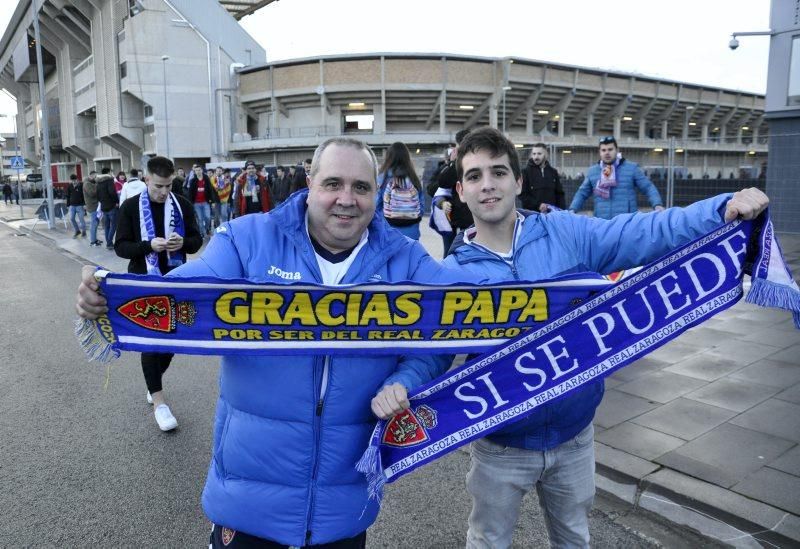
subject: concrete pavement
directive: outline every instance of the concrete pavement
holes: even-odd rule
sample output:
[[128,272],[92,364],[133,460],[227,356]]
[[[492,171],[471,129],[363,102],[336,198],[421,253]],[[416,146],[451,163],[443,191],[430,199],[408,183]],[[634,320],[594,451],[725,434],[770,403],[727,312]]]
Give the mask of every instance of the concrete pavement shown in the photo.
[[[619,499],[623,505],[644,508],[730,545],[745,547],[800,545],[800,375],[800,330],[795,330],[789,313],[755,307],[743,301],[606,380],[606,396],[595,417],[598,489]],[[72,239],[72,229],[59,222],[51,231],[43,221],[36,224],[30,218],[40,201],[23,206],[25,215],[20,220],[19,207],[0,204],[0,219],[21,232],[47,238],[56,246],[85,260],[113,270],[125,270],[127,263],[102,247],[89,247],[87,238]],[[800,235],[778,235],[796,279],[800,273]],[[441,239],[424,226],[422,242],[434,256],[441,257]]]

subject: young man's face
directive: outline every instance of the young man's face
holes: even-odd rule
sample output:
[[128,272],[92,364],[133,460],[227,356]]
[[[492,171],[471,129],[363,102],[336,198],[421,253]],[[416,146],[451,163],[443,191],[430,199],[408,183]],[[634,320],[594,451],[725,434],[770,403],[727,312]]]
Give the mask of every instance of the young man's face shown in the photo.
[[480,222],[488,224],[501,223],[515,216],[516,207],[515,198],[521,191],[521,178],[516,180],[511,169],[508,155],[504,154],[496,158],[492,158],[487,151],[479,150],[475,152],[468,153],[462,158],[463,178],[457,184],[456,188],[461,198],[467,205],[472,213],[476,223]]
[[246,168],[246,172],[249,177],[255,177],[257,173],[257,169],[254,165],[250,165]]
[[177,175],[180,177],[185,178],[185,173],[184,169],[180,168],[177,171]]
[[617,149],[616,144],[610,143],[608,144],[601,144],[599,147],[599,154],[602,161],[607,164],[611,164],[615,161],[617,154]]
[[146,181],[148,194],[151,201],[158,203],[165,203],[171,189],[172,182],[171,181],[172,177],[165,178],[155,174],[150,174]]
[[196,167],[193,167],[194,174],[195,174],[197,178],[202,178],[203,174],[203,172],[202,167],[198,166],[194,166]]
[[311,163],[308,163],[304,162],[303,165],[306,174],[310,174],[311,170]]
[[216,168],[215,173],[216,177],[218,178],[222,177],[223,173],[224,172],[222,168]]
[[278,179],[279,178],[283,178],[284,176],[284,171],[281,169],[277,169],[276,171]]
[[307,198],[309,234],[328,250],[335,253],[343,251],[356,246],[374,214],[377,188],[374,167],[368,153],[356,147],[336,144],[330,144],[320,157],[318,170],[313,177],[309,175],[309,193]]
[[541,166],[546,158],[546,149],[539,147],[534,147],[531,152],[530,158],[531,158],[536,166]]

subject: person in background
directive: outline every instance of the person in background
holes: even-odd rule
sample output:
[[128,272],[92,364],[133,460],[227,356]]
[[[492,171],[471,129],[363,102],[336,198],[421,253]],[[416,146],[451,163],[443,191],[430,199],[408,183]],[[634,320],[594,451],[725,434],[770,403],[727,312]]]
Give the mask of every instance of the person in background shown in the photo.
[[116,228],[116,222],[119,204],[119,197],[116,191],[115,183],[115,179],[111,172],[110,168],[102,168],[101,174],[97,179],[97,192],[104,223],[104,228],[106,248],[110,250],[114,249],[114,239]]
[[569,207],[569,211],[579,211],[586,199],[593,195],[594,203],[594,216],[604,219],[610,219],[622,213],[632,213],[638,211],[637,202],[637,191],[647,196],[648,200],[655,211],[664,210],[659,192],[635,162],[628,161],[619,153],[617,143],[613,136],[606,136],[599,140],[599,162],[589,168],[585,179],[578,189]]
[[[71,174],[69,186],[66,191],[66,204],[69,209],[70,220],[75,231],[73,238],[77,238],[80,236],[86,237],[85,208],[85,203],[83,193],[82,185],[76,174]],[[80,223],[75,220],[77,216]]]
[[127,180],[126,172],[120,170],[114,180],[114,184],[115,190],[119,198],[123,187]]
[[237,177],[234,190],[238,213],[241,216],[253,213],[269,212],[271,208],[271,199],[268,181],[263,176],[258,174],[258,170],[254,161],[247,161],[245,165],[245,170]]
[[386,150],[384,160],[378,176],[378,189],[376,210],[384,217],[388,224],[398,230],[406,236],[418,241],[420,237],[419,225],[423,215],[424,201],[421,184],[416,174],[408,148],[402,142],[395,142]]
[[215,220],[215,225],[217,226],[230,220],[230,204],[233,187],[233,183],[230,170],[219,166],[215,169],[215,173],[211,180],[218,198],[216,205],[214,216]]
[[535,143],[532,148],[529,160],[522,172],[523,181],[522,190],[519,198],[523,209],[544,213],[548,211],[547,204],[551,205],[561,209],[565,209],[565,195],[558,172],[550,164],[547,157],[547,146],[543,143]]
[[171,192],[178,195],[184,196],[183,187],[185,180],[185,173],[182,168],[178,168],[176,173],[173,177],[172,182]]
[[292,182],[284,166],[277,166],[276,171],[276,176],[272,182],[271,189],[272,197],[276,207],[285,201],[289,197]]
[[122,190],[120,193],[120,204],[122,204],[126,199],[137,195],[146,190],[146,185],[139,177],[140,171],[134,168],[130,170],[130,177],[123,186]]
[[194,164],[187,180],[189,191],[189,201],[193,205],[198,224],[201,234],[210,236],[212,228],[212,216],[211,218],[212,205],[218,202],[217,194],[207,174],[203,173],[203,167],[199,164]]
[[83,184],[83,191],[85,207],[90,217],[90,227],[89,231],[90,241],[90,246],[95,247],[101,246],[103,242],[97,239],[97,230],[99,223],[99,217],[100,211],[98,198],[97,181],[97,171],[90,171],[87,179]]

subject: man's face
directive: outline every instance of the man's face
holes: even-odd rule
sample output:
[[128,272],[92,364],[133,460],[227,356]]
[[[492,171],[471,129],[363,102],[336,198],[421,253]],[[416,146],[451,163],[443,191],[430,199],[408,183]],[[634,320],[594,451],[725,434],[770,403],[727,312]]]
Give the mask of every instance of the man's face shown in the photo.
[[225,171],[221,168],[216,168],[215,173],[215,174],[217,178],[221,178],[224,172]]
[[246,172],[249,177],[255,177],[257,172],[257,170],[255,166],[254,165],[250,165],[246,168]]
[[180,177],[185,178],[185,173],[184,169],[180,168],[177,171],[177,175]]
[[602,161],[607,164],[611,164],[615,161],[617,154],[617,149],[616,144],[610,143],[608,144],[601,144],[599,147],[599,154]]
[[515,214],[516,205],[515,200],[521,191],[521,179],[515,179],[510,166],[510,162],[507,153],[497,158],[492,158],[487,151],[479,150],[475,152],[468,153],[462,158],[463,175],[462,180],[458,182],[456,188],[461,198],[468,206],[476,221],[491,224],[500,223],[512,218]]
[[310,174],[311,170],[311,163],[308,163],[304,162],[303,165],[306,174]]
[[536,166],[541,166],[546,158],[546,149],[539,147],[534,147],[531,152],[530,158],[531,158]]
[[193,167],[194,174],[195,174],[197,178],[202,178],[203,174],[203,172],[202,167],[198,166],[194,166],[196,167]]
[[329,251],[336,253],[356,246],[374,214],[377,188],[374,167],[367,152],[351,146],[332,144],[325,149],[319,160],[318,170],[313,177],[309,176],[309,193],[307,198],[308,214],[308,230],[310,235]]
[[171,188],[171,178],[165,178],[155,174],[150,174],[146,181],[149,198],[152,202],[161,203],[165,203]]
[[278,179],[279,178],[283,178],[284,176],[284,171],[281,169],[277,169],[276,171]]

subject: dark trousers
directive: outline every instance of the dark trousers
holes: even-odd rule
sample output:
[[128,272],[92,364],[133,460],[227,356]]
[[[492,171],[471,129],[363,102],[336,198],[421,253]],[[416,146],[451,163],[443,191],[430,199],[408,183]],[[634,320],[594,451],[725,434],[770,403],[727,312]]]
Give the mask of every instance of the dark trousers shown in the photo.
[[152,394],[162,390],[162,377],[165,371],[167,370],[174,355],[170,353],[141,353],[141,360],[142,368],[148,391]]
[[[210,538],[210,543],[209,547],[215,549],[287,549],[291,546],[284,545],[268,540],[250,535],[243,532],[232,530],[218,525],[214,525]],[[360,534],[354,537],[340,540],[324,544],[314,545],[307,545],[306,548],[323,549],[364,549],[366,546],[366,530]]]

